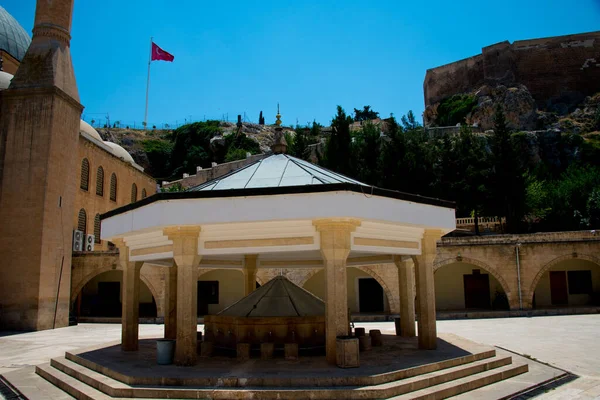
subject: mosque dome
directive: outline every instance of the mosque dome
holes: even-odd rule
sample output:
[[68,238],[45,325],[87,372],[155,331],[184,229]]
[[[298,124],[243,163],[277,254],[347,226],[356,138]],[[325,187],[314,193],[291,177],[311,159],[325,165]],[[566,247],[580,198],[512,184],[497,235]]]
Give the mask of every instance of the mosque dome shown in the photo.
[[1,5],[0,8],[0,50],[3,50],[8,53],[19,61],[21,62],[31,42],[31,38],[23,28],[16,20],[13,16],[8,13]]
[[94,138],[101,142],[102,142],[102,139],[98,132],[89,124],[83,120],[80,120],[80,132],[83,132]]
[[129,153],[122,147],[115,143],[106,141],[103,143],[107,145],[112,148],[112,153],[116,156],[122,159],[127,162],[133,164],[135,163],[133,159]]
[[10,74],[2,71],[0,71],[0,91],[6,89],[8,89],[9,86],[13,77],[14,76]]

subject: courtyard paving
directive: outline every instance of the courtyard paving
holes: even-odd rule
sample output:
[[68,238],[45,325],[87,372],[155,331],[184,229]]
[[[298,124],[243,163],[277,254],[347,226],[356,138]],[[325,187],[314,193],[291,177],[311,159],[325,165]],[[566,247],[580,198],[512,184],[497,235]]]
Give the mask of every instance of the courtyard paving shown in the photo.
[[[580,376],[580,378],[545,394],[537,398],[552,400],[567,399],[600,399],[600,330],[600,315],[549,316],[545,317],[437,321],[438,333],[452,333],[473,341],[494,346],[498,346],[565,370]],[[368,329],[379,329],[390,332],[394,330],[394,323],[384,322],[382,323],[356,323]]]
[[[581,378],[538,397],[551,400],[568,399],[579,399],[584,400],[600,398],[600,342],[598,338],[600,331],[600,315],[578,315],[570,316],[444,321],[438,321],[438,332],[443,333],[452,333],[476,342],[502,347],[577,374]],[[121,331],[120,324],[81,324],[77,326],[47,331],[16,334],[0,333],[0,374],[7,373],[49,361],[53,357],[63,356],[64,352],[92,346],[120,339]],[[162,335],[163,325],[140,325],[140,338],[150,338]],[[393,332],[394,326],[392,322],[379,322],[375,323],[356,323],[364,328]]]

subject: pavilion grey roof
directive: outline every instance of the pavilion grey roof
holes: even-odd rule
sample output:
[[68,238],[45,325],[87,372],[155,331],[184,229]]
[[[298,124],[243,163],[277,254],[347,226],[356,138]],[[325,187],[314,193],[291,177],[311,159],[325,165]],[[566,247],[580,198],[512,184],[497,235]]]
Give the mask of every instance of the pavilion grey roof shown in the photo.
[[320,299],[304,289],[296,285],[283,276],[277,276],[250,294],[219,313],[217,315],[244,317],[286,317],[309,316],[325,316],[325,303]]
[[313,185],[348,183],[368,186],[368,185],[323,168],[306,161],[284,154],[274,154],[218,178],[188,189],[187,191],[199,191],[277,187],[283,187]]

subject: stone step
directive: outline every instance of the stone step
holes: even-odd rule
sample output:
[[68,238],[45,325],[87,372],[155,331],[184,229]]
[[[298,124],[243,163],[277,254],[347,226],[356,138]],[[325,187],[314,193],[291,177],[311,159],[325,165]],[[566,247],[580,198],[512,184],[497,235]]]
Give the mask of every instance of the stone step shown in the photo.
[[271,375],[247,377],[243,376],[216,376],[210,377],[194,376],[189,374],[167,377],[147,376],[143,378],[126,375],[70,352],[65,352],[65,358],[90,370],[101,373],[121,382],[134,386],[148,385],[157,386],[202,387],[231,387],[235,388],[244,387],[314,387],[369,386],[392,382],[432,372],[444,370],[495,357],[496,349],[487,349],[475,353],[459,357],[406,368],[388,372],[371,375],[366,374],[358,377],[354,377],[352,383],[348,382],[348,376],[333,376],[329,374],[304,376],[284,377]]
[[16,389],[23,399],[36,400],[71,400],[74,398],[51,383],[36,374],[34,366],[27,366],[29,367],[22,368],[7,372],[2,374],[3,379]]
[[520,362],[480,373],[475,375],[462,378],[453,381],[432,386],[420,390],[394,397],[390,397],[389,400],[439,400],[454,396],[503,381],[528,372],[528,364]]
[[[117,397],[112,397],[66,374],[51,366],[49,362],[35,367],[35,373],[77,400],[125,400],[125,398]],[[137,398],[140,400],[151,400],[149,399]],[[181,400],[183,399],[178,399],[172,398],[175,400]],[[34,398],[29,399],[34,400]]]
[[[362,386],[318,388],[298,387],[292,388],[274,387],[270,388],[260,387],[228,388],[149,386],[139,386],[133,387],[96,372],[64,358],[53,359],[51,366],[40,367],[39,374],[71,394],[81,391],[82,399],[96,398],[87,396],[86,388],[97,395],[105,396],[97,399],[114,398],[176,398],[249,399],[279,399],[283,398],[300,399],[304,398],[319,399],[367,399],[386,398],[416,391],[435,385],[448,384],[464,378],[509,366],[513,360],[510,356],[496,356],[491,358],[404,379],[372,386]],[[64,377],[70,378],[56,382]]]

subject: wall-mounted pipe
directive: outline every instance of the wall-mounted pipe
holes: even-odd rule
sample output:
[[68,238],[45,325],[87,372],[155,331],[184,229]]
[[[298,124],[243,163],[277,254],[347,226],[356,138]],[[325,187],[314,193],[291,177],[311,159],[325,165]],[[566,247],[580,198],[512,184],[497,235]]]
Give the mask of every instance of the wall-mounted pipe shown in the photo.
[[519,249],[521,245],[521,243],[517,243],[515,247],[516,253],[517,276],[518,280],[518,286],[519,306],[519,310],[523,310],[522,300],[521,281],[520,268],[520,264]]

